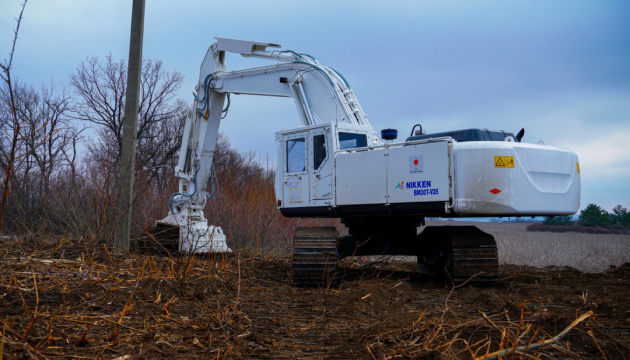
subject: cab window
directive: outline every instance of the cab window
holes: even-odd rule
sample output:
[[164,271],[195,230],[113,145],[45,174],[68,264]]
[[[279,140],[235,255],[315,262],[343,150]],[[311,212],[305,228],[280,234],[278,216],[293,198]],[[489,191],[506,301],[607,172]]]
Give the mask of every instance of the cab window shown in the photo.
[[305,172],[306,168],[306,149],[305,138],[299,138],[287,140],[286,145],[286,153],[287,173]]
[[356,148],[367,147],[367,136],[364,134],[349,133],[343,132],[339,132],[339,145],[341,150]]
[[491,141],[504,141],[506,137],[505,133],[497,131],[489,131]]
[[326,158],[327,153],[326,148],[325,135],[315,135],[313,138],[313,154],[314,152],[313,161],[313,169],[318,170]]

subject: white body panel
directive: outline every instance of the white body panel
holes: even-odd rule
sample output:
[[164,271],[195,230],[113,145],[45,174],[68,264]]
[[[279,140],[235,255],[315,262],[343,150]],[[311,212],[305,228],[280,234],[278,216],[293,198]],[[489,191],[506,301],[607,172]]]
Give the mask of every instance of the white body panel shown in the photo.
[[450,197],[449,158],[449,141],[444,141],[402,146],[393,146],[386,149],[388,156],[388,164],[387,168],[388,186],[387,190],[389,203],[429,202],[434,201],[448,202]]
[[[509,142],[468,142],[454,144],[455,200],[452,208],[455,213],[472,216],[493,216],[493,214],[512,215],[554,215],[573,214],[579,209],[581,184],[578,169],[578,159],[576,154],[570,150],[551,146]],[[512,156],[514,160],[514,167],[496,167],[495,156]]]
[[337,200],[336,205],[375,204],[386,204],[420,202],[448,201],[450,192],[448,142],[443,141],[405,146],[383,146],[364,150],[342,151],[337,153],[337,170],[336,174],[337,184]]
[[336,205],[382,204],[387,202],[387,162],[386,151],[383,149],[369,150],[337,153],[336,158],[336,192],[337,194]]

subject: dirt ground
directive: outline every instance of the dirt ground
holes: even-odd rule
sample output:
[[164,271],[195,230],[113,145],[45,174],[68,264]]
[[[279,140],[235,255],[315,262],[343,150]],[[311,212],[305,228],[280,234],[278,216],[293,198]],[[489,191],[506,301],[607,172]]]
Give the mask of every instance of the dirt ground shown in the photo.
[[[98,358],[117,359],[195,358],[344,359],[468,359],[502,355],[506,358],[593,358],[630,359],[630,263],[604,273],[584,273],[568,268],[535,268],[519,266],[502,266],[500,284],[491,288],[460,287],[455,289],[442,282],[426,279],[415,273],[415,264],[383,261],[344,262],[340,269],[342,280],[324,287],[300,288],[291,285],[289,259],[263,259],[232,255],[228,257],[155,257],[135,254],[113,258],[102,250],[48,245],[26,254],[22,245],[5,240],[0,246],[0,326],[4,334],[0,339],[0,358],[11,359]],[[550,344],[545,343],[558,334],[563,336]]]

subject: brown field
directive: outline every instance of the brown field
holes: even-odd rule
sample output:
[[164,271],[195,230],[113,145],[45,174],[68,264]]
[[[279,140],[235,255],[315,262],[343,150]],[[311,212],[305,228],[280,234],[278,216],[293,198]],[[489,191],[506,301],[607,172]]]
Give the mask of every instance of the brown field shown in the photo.
[[584,272],[602,272],[621,265],[630,262],[630,235],[585,234],[573,232],[562,233],[540,232],[527,232],[526,229],[529,224],[523,223],[466,222],[462,221],[428,221],[426,225],[474,225],[494,236],[497,242],[501,264],[522,265],[541,267],[555,266],[562,267],[571,267]]
[[525,224],[474,223],[497,238],[502,266],[500,283],[494,288],[453,287],[417,276],[414,262],[374,260],[344,261],[340,270],[341,280],[322,288],[294,288],[290,281],[290,258],[265,259],[248,257],[245,253],[223,257],[157,257],[133,254],[122,257],[111,257],[102,249],[85,249],[71,244],[35,244],[5,239],[0,241],[0,345],[0,358],[7,359],[153,359],[157,358],[382,359],[434,359],[509,358],[630,359],[630,236],[534,233],[524,232]]

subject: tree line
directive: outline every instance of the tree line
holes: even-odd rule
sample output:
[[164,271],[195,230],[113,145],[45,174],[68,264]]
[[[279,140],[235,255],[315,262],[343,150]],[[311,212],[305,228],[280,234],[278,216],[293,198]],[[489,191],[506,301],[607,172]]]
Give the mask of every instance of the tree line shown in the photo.
[[[51,83],[35,87],[19,80],[7,81],[11,64],[6,64],[5,80],[0,88],[0,169],[3,175],[3,187],[8,195],[3,215],[4,223],[1,229],[3,235],[17,234],[38,239],[71,238],[79,242],[108,244],[113,237],[118,219],[115,208],[126,91],[127,63],[109,55],[103,58],[91,57],[81,62],[69,77],[69,88]],[[148,59],[143,62],[141,77],[139,120],[137,139],[133,237],[143,237],[156,220],[167,215],[169,198],[178,185],[173,173],[186,119],[190,106],[176,95],[183,85],[183,75],[174,70],[167,70],[162,61]],[[299,220],[284,219],[275,208],[274,171],[256,161],[254,153],[241,153],[233,148],[225,135],[220,136],[214,161],[220,191],[218,197],[208,202],[205,212],[210,222],[223,227],[233,243],[241,248],[278,249],[289,246],[291,233]]]
[[630,214],[627,209],[621,205],[614,207],[610,213],[601,207],[593,203],[590,203],[581,211],[577,221],[571,216],[548,216],[543,219],[543,224],[548,225],[560,225],[565,226],[576,225],[590,227],[612,228],[620,230],[630,230]]
[[[100,213],[101,207],[90,203],[98,200],[88,193],[97,190],[108,193],[107,203],[113,198],[121,144],[126,84],[126,66],[124,60],[116,61],[110,55],[102,59],[95,57],[84,60],[69,77],[70,89],[53,84],[43,84],[38,88],[17,80],[0,88],[0,167],[7,174],[11,149],[15,152],[9,181],[3,185],[10,186],[10,198],[4,213],[6,222],[3,230],[10,232],[38,228],[28,224],[36,224],[45,217],[54,221],[47,223],[54,229],[56,225],[69,225],[77,219],[67,219],[67,202],[82,203],[89,208],[79,212],[83,215],[96,211]],[[184,101],[175,97],[183,82],[183,76],[176,71],[166,71],[161,61],[145,60],[143,66],[139,117],[137,159],[141,167],[141,179],[154,188],[166,188],[169,168],[174,164],[174,156],[180,145],[183,125],[188,107]],[[60,203],[51,204],[57,197]]]

